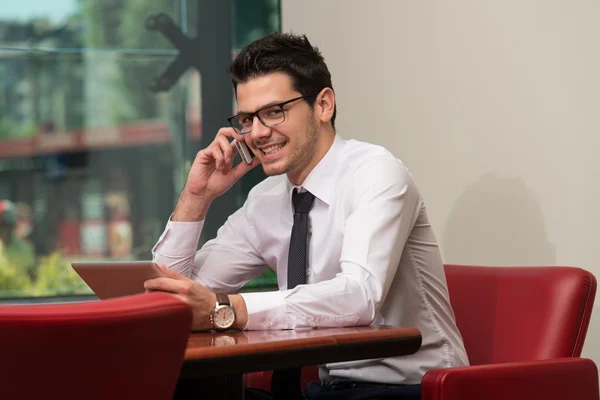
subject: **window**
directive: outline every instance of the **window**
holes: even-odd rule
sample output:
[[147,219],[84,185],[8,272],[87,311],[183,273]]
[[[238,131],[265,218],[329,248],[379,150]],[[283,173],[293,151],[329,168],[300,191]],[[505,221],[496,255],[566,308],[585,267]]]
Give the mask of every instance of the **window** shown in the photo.
[[[14,3],[4,2],[0,11],[0,211],[10,209],[3,224],[11,228],[0,243],[0,299],[53,298],[60,296],[88,296],[92,293],[70,267],[70,262],[77,260],[147,260],[173,208],[194,154],[209,143],[216,132],[201,133],[208,122],[224,126],[233,109],[233,98],[225,74],[226,65],[211,66],[223,74],[224,87],[202,86],[202,72],[190,67],[167,91],[153,92],[149,88],[153,79],[160,77],[179,52],[160,32],[147,29],[146,17],[164,12],[190,37],[196,37],[207,14],[220,12],[212,0],[54,0],[22,0]],[[199,38],[199,48],[216,44],[233,55],[245,44],[280,28],[279,0],[237,1],[215,17],[230,34]],[[241,205],[251,187],[265,177],[258,168],[241,180],[211,212],[201,242],[210,239],[228,215]],[[227,101],[232,107],[202,117],[203,101]],[[254,288],[274,286],[276,281],[272,271],[247,285]],[[232,37],[231,41],[219,42],[219,37]]]

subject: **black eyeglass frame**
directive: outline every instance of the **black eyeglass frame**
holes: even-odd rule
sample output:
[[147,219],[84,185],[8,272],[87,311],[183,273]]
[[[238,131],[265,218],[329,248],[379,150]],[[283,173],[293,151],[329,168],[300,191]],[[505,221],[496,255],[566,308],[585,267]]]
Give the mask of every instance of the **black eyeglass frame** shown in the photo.
[[[259,121],[266,127],[271,127],[279,125],[286,121],[286,113],[283,107],[288,104],[302,99],[306,99],[318,95],[321,91],[312,93],[291,99],[280,103],[272,104],[262,107],[256,111],[252,113],[247,113],[237,114],[226,119],[234,130],[239,131],[239,135],[245,135],[251,132],[251,130],[246,132],[240,130],[234,126],[233,121],[235,118],[239,118],[240,115],[244,115],[246,117],[251,117],[252,121],[254,121],[254,117],[258,118]],[[263,121],[259,114],[263,110],[272,107],[280,107],[283,117],[282,121],[278,122],[274,124],[268,124]]]

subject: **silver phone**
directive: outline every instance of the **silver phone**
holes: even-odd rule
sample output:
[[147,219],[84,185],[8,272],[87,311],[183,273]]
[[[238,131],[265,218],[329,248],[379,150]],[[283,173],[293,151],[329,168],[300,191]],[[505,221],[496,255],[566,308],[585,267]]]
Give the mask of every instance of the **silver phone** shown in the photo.
[[247,164],[251,164],[253,160],[254,156],[253,154],[248,147],[245,142],[241,142],[236,140],[234,140],[236,146],[242,160]]

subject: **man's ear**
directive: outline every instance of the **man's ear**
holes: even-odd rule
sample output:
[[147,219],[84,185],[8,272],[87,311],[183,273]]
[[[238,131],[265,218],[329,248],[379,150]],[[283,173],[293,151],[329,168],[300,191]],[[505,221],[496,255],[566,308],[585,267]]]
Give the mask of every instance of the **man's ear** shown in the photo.
[[325,123],[331,121],[335,108],[335,94],[331,88],[327,87],[322,90],[317,97],[315,105],[317,109],[320,121]]

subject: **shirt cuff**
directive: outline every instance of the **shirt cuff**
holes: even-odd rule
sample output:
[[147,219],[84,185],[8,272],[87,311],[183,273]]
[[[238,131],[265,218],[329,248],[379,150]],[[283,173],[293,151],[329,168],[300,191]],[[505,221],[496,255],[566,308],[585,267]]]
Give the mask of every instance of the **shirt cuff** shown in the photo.
[[285,300],[285,292],[281,291],[272,291],[274,292],[244,293],[241,294],[245,302],[248,315],[247,323],[244,329],[249,330],[291,329],[288,325]]
[[153,253],[159,253],[164,256],[169,257],[187,256],[191,253],[195,253],[197,248],[201,232],[204,224],[204,220],[197,222],[174,222],[169,219],[165,230],[152,250]]

